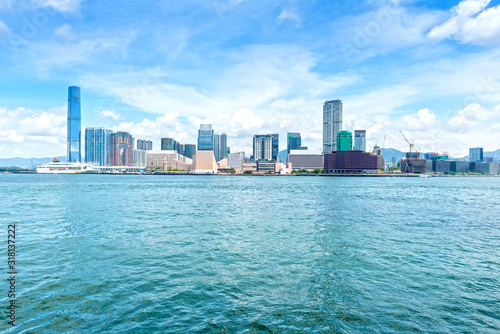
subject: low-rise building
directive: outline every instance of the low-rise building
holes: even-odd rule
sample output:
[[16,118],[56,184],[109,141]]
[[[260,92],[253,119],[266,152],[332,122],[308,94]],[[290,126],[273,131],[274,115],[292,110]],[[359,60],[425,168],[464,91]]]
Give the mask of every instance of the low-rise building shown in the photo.
[[212,174],[216,174],[218,171],[218,166],[215,160],[214,152],[211,150],[198,150],[195,154],[192,161],[191,167],[191,171],[197,173]]
[[165,150],[161,151],[147,151],[146,154],[146,166],[145,166],[148,171],[164,171],[170,169],[174,169],[173,160],[176,160],[191,164],[192,160],[180,154],[176,151],[172,150]]
[[322,152],[318,150],[291,150],[287,160],[289,162],[293,165],[293,170],[298,170],[302,169],[311,171],[317,169],[323,170],[324,164],[324,158]]
[[352,174],[373,173],[377,173],[380,169],[380,161],[378,156],[368,153],[360,151],[335,151],[324,155],[324,173],[329,174]]

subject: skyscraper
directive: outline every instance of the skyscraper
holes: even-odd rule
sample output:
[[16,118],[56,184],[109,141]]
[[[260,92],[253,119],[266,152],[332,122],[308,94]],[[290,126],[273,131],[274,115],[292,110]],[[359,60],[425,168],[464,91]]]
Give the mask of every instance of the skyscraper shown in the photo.
[[152,150],[152,141],[150,140],[137,139],[137,143],[136,141],[137,146],[137,150],[142,150],[146,151],[148,150]]
[[131,134],[127,132],[117,132],[110,135],[109,161],[109,166],[133,166],[133,144],[134,140]]
[[177,151],[179,147],[179,143],[175,140],[172,138],[164,137],[166,138],[161,138],[161,150],[170,150]]
[[348,151],[352,150],[352,133],[349,131],[339,131],[337,135],[337,151]]
[[198,150],[212,150],[213,152],[214,146],[213,148],[214,142],[214,132],[211,124],[201,124],[198,133]]
[[354,133],[354,150],[366,151],[366,130],[355,130]]
[[214,155],[217,162],[223,159],[227,156],[228,151],[227,142],[227,135],[224,133],[220,134],[214,134],[214,143],[213,145]]
[[337,150],[337,136],[338,132],[342,130],[343,108],[342,100],[336,99],[338,100],[325,101],[323,108],[323,150],[324,154],[327,154]]
[[68,89],[68,102],[67,125],[67,158],[68,162],[81,162],[81,105],[80,88],[76,86],[70,86]]
[[301,145],[301,134],[299,133],[287,133],[287,154],[290,154],[290,150],[293,150],[300,149]]
[[104,128],[91,127],[87,127],[85,130],[85,162],[88,163],[99,166],[105,166],[109,165],[108,163],[109,147],[109,141],[112,131]]
[[255,161],[264,160],[277,160],[279,151],[279,134],[268,134],[266,135],[255,135],[253,142],[253,157]]
[[181,146],[183,147],[181,154],[191,159],[193,158],[196,152],[196,145],[194,144],[185,144]]
[[483,148],[470,148],[469,151],[469,161],[472,162],[483,162]]

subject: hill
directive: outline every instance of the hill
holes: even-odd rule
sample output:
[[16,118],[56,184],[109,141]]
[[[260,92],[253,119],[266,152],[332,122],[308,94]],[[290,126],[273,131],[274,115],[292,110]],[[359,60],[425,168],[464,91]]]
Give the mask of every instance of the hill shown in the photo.
[[[31,168],[33,164],[33,166],[37,166],[48,163],[53,161],[54,157],[38,158],[23,158],[16,157],[12,158],[0,158],[0,167],[9,167],[14,166],[24,168]],[[60,156],[55,158],[59,159],[62,163],[66,161],[66,156]]]

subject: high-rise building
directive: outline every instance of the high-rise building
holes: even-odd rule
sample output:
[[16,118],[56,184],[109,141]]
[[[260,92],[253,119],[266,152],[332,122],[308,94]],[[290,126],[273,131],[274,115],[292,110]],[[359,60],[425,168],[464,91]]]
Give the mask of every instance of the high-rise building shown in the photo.
[[161,138],[161,150],[170,150],[177,151],[179,148],[179,143],[175,140],[173,138],[169,138],[168,137],[164,138]]
[[68,162],[81,162],[81,103],[80,88],[76,86],[70,86],[68,89],[68,102],[67,125],[67,158]]
[[337,136],[338,132],[342,130],[343,108],[342,100],[336,99],[338,100],[325,101],[323,108],[323,150],[324,154],[330,153],[337,150]]
[[266,135],[255,135],[253,143],[253,159],[257,161],[262,160],[277,160],[279,151],[279,134],[268,134]]
[[365,151],[366,151],[366,130],[355,130],[354,133],[354,150]]
[[217,162],[223,159],[227,156],[228,152],[227,141],[227,135],[224,133],[220,134],[214,134],[214,143],[213,145],[214,155]]
[[290,154],[290,151],[300,149],[301,145],[301,134],[299,133],[289,133],[291,132],[287,133],[287,155]]
[[191,159],[193,158],[196,152],[196,145],[194,144],[183,144],[182,147],[182,151],[180,154]]
[[149,151],[153,149],[153,144],[151,140],[136,139],[138,140],[136,142],[137,150]]
[[213,148],[214,142],[214,131],[211,124],[201,124],[199,129],[198,132],[198,150],[212,150],[213,152],[214,146]]
[[127,132],[117,132],[110,135],[109,160],[109,166],[133,166],[133,154],[134,140],[131,134]]
[[109,151],[110,135],[112,134],[112,130],[110,130],[100,127],[86,127],[85,130],[85,162],[98,166],[105,166],[109,165],[108,161]]
[[337,151],[348,151],[352,150],[352,133],[349,131],[339,131],[337,135]]
[[472,162],[483,162],[483,148],[470,148],[469,151],[469,161]]

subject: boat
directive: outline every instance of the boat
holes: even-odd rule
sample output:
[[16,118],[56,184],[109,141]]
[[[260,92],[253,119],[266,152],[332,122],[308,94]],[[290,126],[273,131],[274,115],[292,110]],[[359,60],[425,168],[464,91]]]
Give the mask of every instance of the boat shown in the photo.
[[419,177],[422,178],[428,178],[433,177],[431,175],[427,174],[420,174]]
[[52,162],[37,167],[36,169],[37,173],[42,174],[67,174],[84,173],[95,172],[94,168],[90,165],[87,165],[79,163],[64,163],[60,162],[56,157]]

